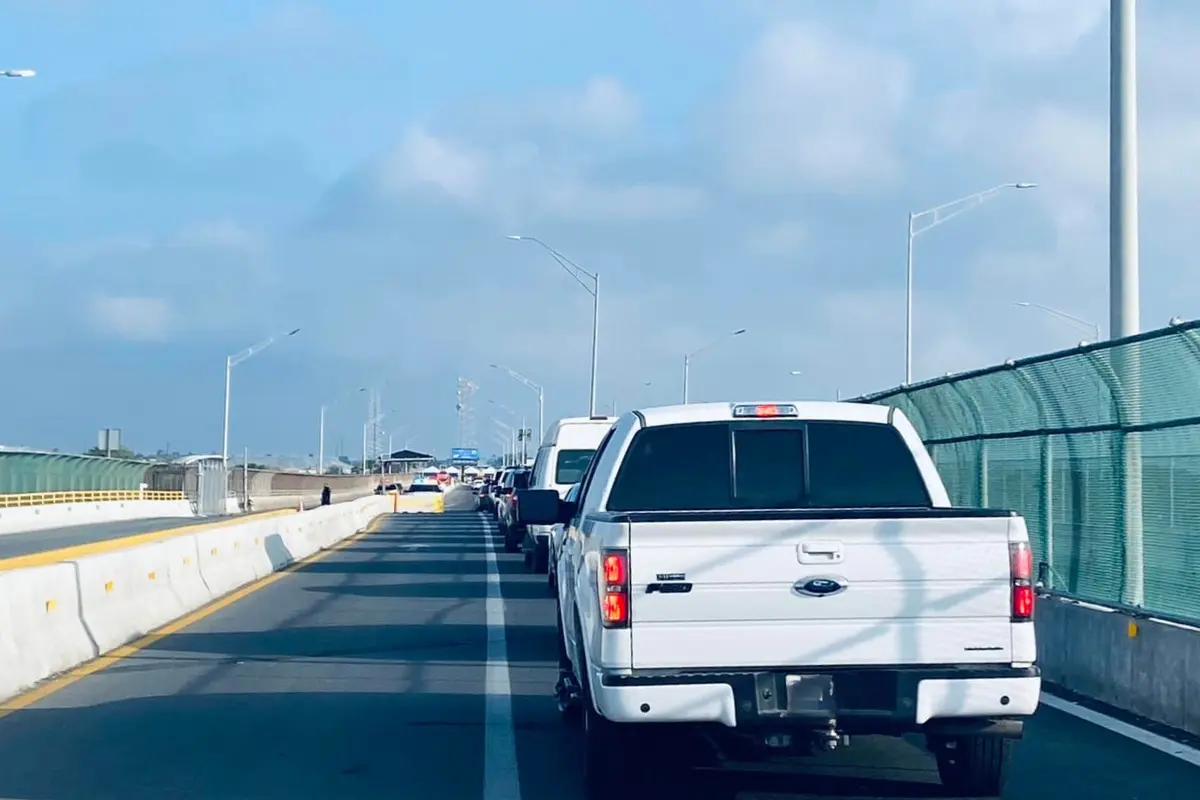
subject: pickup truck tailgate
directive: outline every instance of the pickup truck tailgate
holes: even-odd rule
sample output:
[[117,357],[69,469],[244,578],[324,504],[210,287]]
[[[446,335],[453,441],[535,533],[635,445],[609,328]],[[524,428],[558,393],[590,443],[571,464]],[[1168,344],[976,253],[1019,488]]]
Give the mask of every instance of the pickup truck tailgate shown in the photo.
[[634,668],[653,669],[1004,663],[1012,660],[1009,518],[961,516],[825,519],[703,519],[701,515],[682,514],[677,520],[630,521],[631,656]]

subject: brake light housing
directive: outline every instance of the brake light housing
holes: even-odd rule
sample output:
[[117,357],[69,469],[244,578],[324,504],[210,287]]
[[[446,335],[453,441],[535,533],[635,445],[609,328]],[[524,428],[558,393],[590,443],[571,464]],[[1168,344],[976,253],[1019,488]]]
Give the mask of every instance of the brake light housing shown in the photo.
[[1015,542],[1009,544],[1011,593],[1011,618],[1013,622],[1029,622],[1033,620],[1035,600],[1035,594],[1033,584],[1033,556],[1028,542]]
[[629,558],[627,549],[603,549],[601,553],[601,557],[598,574],[598,580],[601,597],[601,621],[604,628],[609,629],[628,628],[630,623]]
[[766,403],[758,404],[738,404],[733,406],[733,418],[765,418],[798,417],[798,410],[794,404]]

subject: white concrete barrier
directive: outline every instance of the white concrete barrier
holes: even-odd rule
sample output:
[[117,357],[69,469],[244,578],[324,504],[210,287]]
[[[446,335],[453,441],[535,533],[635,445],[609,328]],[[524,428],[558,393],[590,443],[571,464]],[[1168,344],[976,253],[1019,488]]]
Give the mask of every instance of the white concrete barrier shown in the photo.
[[186,500],[125,500],[117,501],[62,503],[34,506],[0,507],[0,534],[27,532],[78,525],[156,518],[183,518],[195,516],[191,503]]
[[99,655],[82,622],[75,565],[64,563],[29,568],[0,573],[0,697],[8,698],[48,676],[68,669]]
[[217,598],[347,538],[366,527],[375,517],[392,511],[394,500],[388,496],[374,496],[300,513],[245,520],[145,544],[79,557],[71,561],[0,572],[0,698],[8,698],[49,677],[117,648],[199,608]]

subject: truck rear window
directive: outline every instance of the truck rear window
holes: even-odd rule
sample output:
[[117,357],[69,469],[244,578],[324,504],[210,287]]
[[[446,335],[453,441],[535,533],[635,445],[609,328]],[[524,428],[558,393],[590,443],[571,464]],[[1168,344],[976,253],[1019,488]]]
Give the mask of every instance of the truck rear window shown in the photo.
[[559,485],[569,485],[578,483],[582,479],[596,450],[590,449],[559,450],[556,461],[555,483]]
[[889,425],[837,421],[801,422],[761,422],[743,423],[703,423],[656,427],[637,433],[618,472],[607,506],[610,511],[729,510],[738,509],[930,507],[931,501],[916,462],[898,431]]

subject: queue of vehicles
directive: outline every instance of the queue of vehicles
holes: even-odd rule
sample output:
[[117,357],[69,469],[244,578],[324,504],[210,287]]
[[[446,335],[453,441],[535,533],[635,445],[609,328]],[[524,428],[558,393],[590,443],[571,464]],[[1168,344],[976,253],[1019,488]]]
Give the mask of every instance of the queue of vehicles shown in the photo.
[[1024,519],[1010,511],[952,507],[936,467],[911,424],[900,411],[882,405],[807,403],[694,404],[632,411],[621,416],[561,419],[546,432],[532,467],[509,467],[480,482],[478,508],[496,516],[507,552],[524,552],[527,569],[544,574],[558,610],[559,672],[556,695],[564,720],[582,729],[588,797],[609,797],[613,763],[622,763],[623,796],[711,797],[726,789],[694,768],[786,762],[799,754],[835,750],[859,735],[923,735],[945,787],[957,796],[1000,797],[1014,743],[1041,700],[1033,621],[1033,563]]

